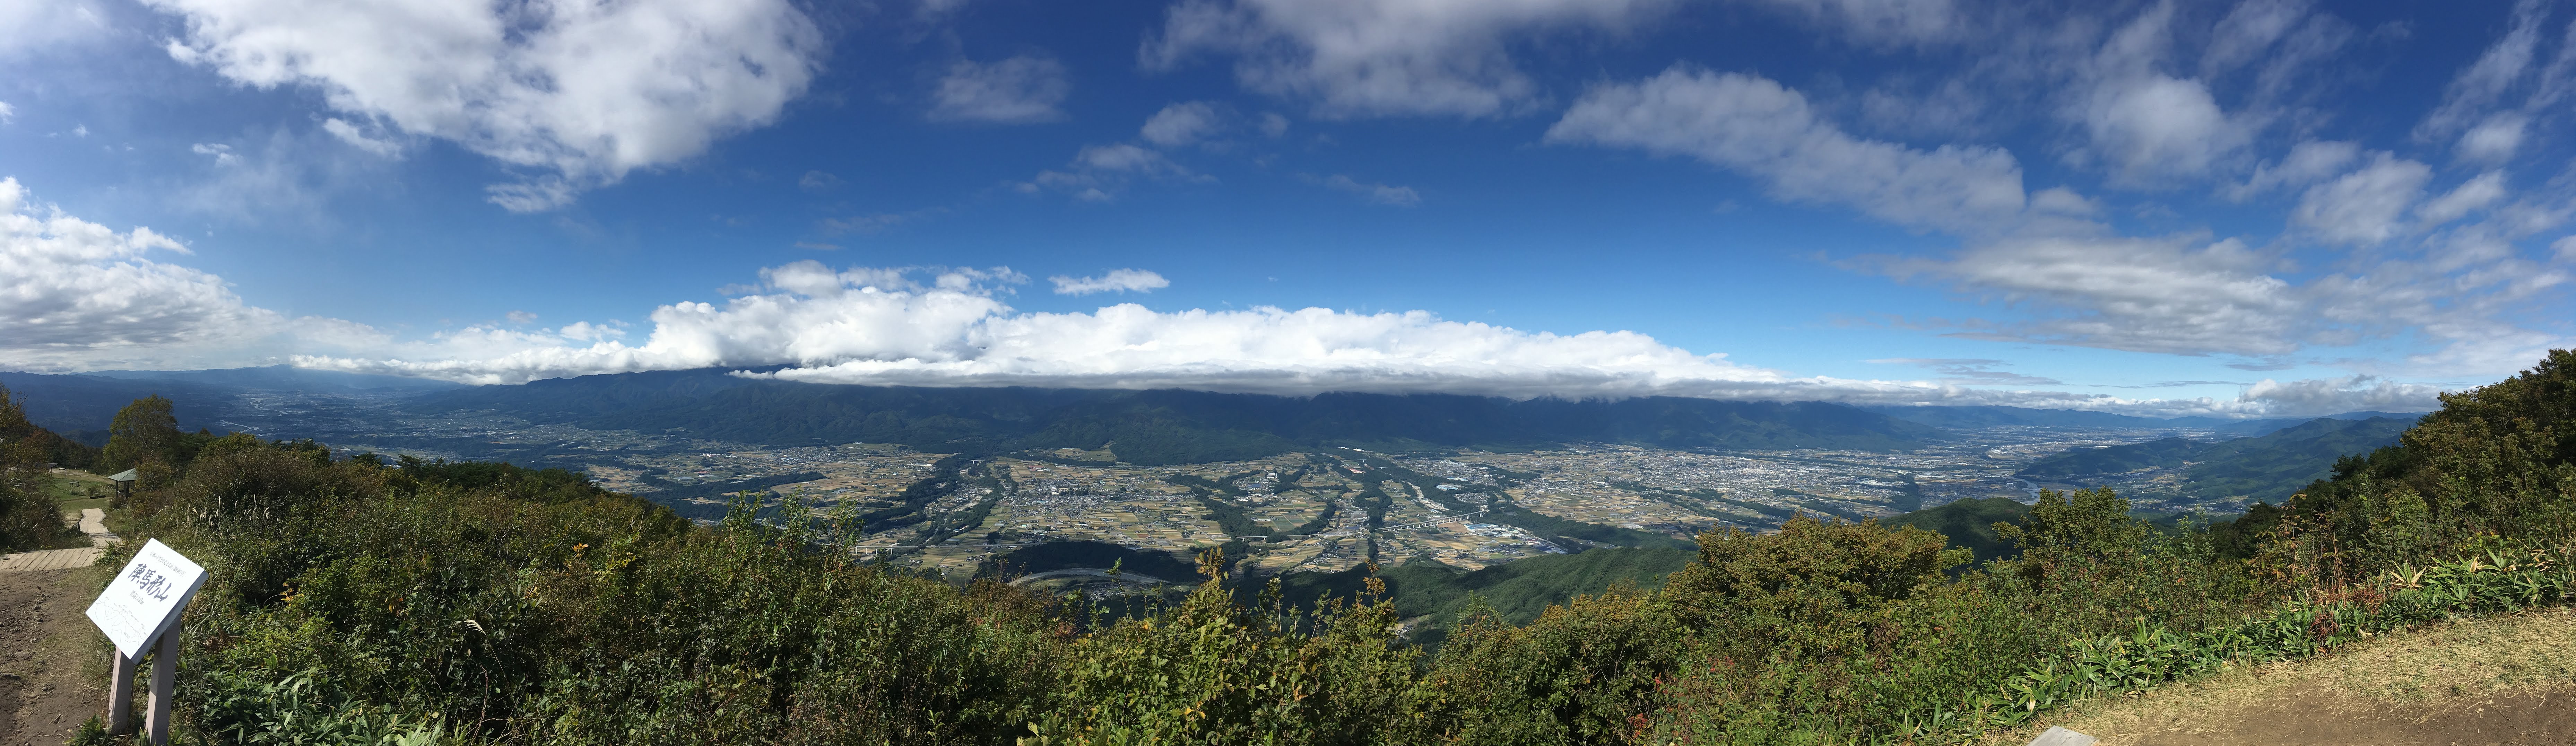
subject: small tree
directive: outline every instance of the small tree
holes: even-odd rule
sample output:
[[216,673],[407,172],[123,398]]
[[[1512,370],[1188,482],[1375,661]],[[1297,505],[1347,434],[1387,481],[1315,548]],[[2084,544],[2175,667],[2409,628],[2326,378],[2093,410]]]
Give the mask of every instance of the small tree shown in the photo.
[[148,463],[178,466],[181,435],[177,427],[171,400],[156,394],[132,401],[115,415],[110,427],[110,440],[102,454],[100,471],[112,473]]

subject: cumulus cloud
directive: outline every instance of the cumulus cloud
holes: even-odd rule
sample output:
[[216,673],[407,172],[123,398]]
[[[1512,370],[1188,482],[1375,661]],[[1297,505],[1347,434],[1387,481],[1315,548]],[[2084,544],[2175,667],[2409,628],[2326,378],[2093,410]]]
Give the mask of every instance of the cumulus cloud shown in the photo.
[[[1799,376],[1731,361],[1724,354],[1696,354],[1627,330],[1556,334],[1442,319],[1428,312],[1360,313],[1319,308],[1160,312],[1134,304],[1109,305],[1087,313],[1026,313],[1009,308],[997,294],[1020,277],[1008,270],[856,268],[837,270],[809,261],[764,270],[758,292],[718,304],[681,301],[652,312],[653,331],[640,343],[628,344],[619,327],[578,325],[554,332],[519,332],[481,327],[440,334],[399,356],[311,355],[294,359],[300,366],[496,384],[591,374],[715,367],[791,366],[758,376],[805,382],[872,385],[1160,388],[1295,395],[1333,391],[1482,394],[1517,398],[1669,396],[1748,400],[1821,400],[1871,404],[1998,404],[2166,415],[2284,415],[2325,401],[2309,390],[2368,391],[2362,383],[2271,383],[2236,399],[2137,399],[2047,391],[2007,391],[1970,387],[1957,381],[1870,380]],[[2024,383],[1983,360],[1891,360],[1953,371],[1977,384]]]
[[1216,132],[1220,126],[1219,113],[1215,106],[1207,102],[1185,102],[1168,105],[1147,120],[1140,130],[1140,135],[1148,142],[1165,147],[1178,147],[1193,144]]
[[[1848,207],[1898,226],[1949,233],[1963,239],[1961,248],[1942,256],[1855,257],[1843,266],[1936,285],[2011,312],[2001,318],[1921,318],[1891,323],[1957,336],[2186,355],[2235,354],[2268,366],[2304,349],[2407,337],[2440,347],[2404,363],[2427,376],[2509,371],[2537,350],[2567,344],[2568,338],[2515,327],[2567,273],[2519,258],[2514,243],[2568,221],[2564,189],[2517,199],[2502,171],[2483,173],[2429,199],[2432,167],[2341,141],[2306,140],[2220,193],[2236,200],[2295,189],[2291,240],[2261,245],[2194,232],[2142,237],[2122,235],[2094,199],[2061,186],[2026,193],[2015,157],[2000,149],[1966,145],[1921,148],[1854,136],[1827,119],[1799,93],[1762,77],[1677,66],[1649,79],[1599,85],[1579,98],[1547,135],[1549,143],[1614,146],[1689,157],[1755,178],[1779,199]],[[2297,253],[2319,241],[2383,249],[2307,262]]]
[[317,318],[292,318],[244,303],[220,276],[154,259],[159,256],[190,254],[189,249],[169,236],[140,227],[120,232],[37,203],[14,178],[0,178],[0,359],[6,367],[33,370],[71,370],[110,367],[163,367],[178,362],[224,364],[272,363],[293,344],[352,346],[379,338],[373,330],[349,322]]
[[2011,154],[1997,148],[1945,145],[1930,151],[1855,137],[1819,117],[1801,94],[1763,77],[1737,73],[1717,73],[1683,65],[1641,82],[1600,85],[1585,93],[1546,134],[1547,142],[1633,147],[1660,154],[1686,156],[1760,177],[1775,196],[1786,200],[1848,204],[1874,216],[1907,226],[1983,234],[2018,217],[2026,205],[2021,169]]
[[2496,163],[2510,158],[2520,148],[2528,118],[2518,113],[2504,112],[2489,117],[2486,121],[2462,134],[2455,148],[2463,159],[2477,162]]
[[2450,192],[2426,202],[2417,208],[2416,213],[2425,225],[2436,225],[2447,223],[2494,204],[2508,196],[2509,191],[2503,171],[2487,171],[2461,184]]
[[1411,115],[1489,116],[1530,104],[1539,97],[1538,85],[1516,67],[1505,52],[1506,40],[1569,28],[1620,30],[1661,11],[1671,0],[1516,0],[1509,2],[1452,2],[1448,0],[1187,0],[1170,8],[1161,34],[1145,43],[1139,55],[1149,68],[1168,69],[1201,53],[1235,54],[1235,76],[1247,89],[1310,102],[1316,114],[1327,117]]
[[1152,271],[1125,268],[1111,271],[1101,276],[1091,277],[1053,276],[1048,279],[1055,285],[1056,294],[1075,295],[1084,295],[1102,292],[1131,292],[1146,293],[1156,289],[1168,287],[1170,283],[1166,278]]
[[1050,57],[1023,55],[987,64],[963,60],[953,63],[937,86],[928,116],[936,121],[964,121],[1013,124],[1052,121],[1063,118],[1058,106],[1068,97],[1071,87],[1068,71],[1062,63]]
[[2374,154],[2368,165],[2335,179],[2309,188],[2291,214],[2291,221],[2330,241],[2359,245],[2377,245],[2399,234],[2407,209],[2422,197],[2423,187],[2433,177],[2430,166],[2382,152]]
[[2354,375],[2346,377],[2292,381],[2285,383],[2266,378],[2245,389],[2236,402],[2262,412],[2296,415],[2322,415],[2358,411],[2414,412],[2431,411],[2440,408],[2439,387],[2395,382],[2368,375]]
[[323,123],[323,130],[344,142],[363,151],[385,157],[399,156],[402,148],[400,143],[392,139],[367,131],[359,126],[338,118],[328,118]]
[[491,186],[490,200],[512,211],[540,211],[564,205],[585,189],[616,182],[632,170],[676,162],[702,153],[719,136],[766,124],[807,87],[826,48],[815,23],[788,0],[581,2],[444,3],[421,0],[358,3],[231,0],[147,0],[146,5],[185,19],[186,35],[167,44],[170,55],[183,62],[204,66],[233,81],[258,87],[307,86],[319,91],[350,134],[376,124],[414,136],[443,139],[525,171],[526,181]]
[[2149,73],[2096,87],[2079,116],[2091,138],[2091,155],[2103,161],[2123,183],[2156,183],[2172,178],[2198,175],[2210,170],[2218,160],[2247,145],[2252,133],[2228,117],[2204,83]]
[[[2207,175],[2248,147],[2261,118],[2229,114],[2219,103],[2207,81],[2170,74],[2176,7],[2169,3],[2151,6],[2109,34],[2086,60],[2070,66],[2076,71],[2061,116],[2082,128],[2086,137],[2083,146],[2067,153],[2070,162],[2104,168],[2115,185],[2130,187],[2160,187]],[[2212,54],[2251,54],[2262,36],[2232,36],[2223,32]],[[2269,17],[2281,14],[2304,15],[2303,7],[2258,11],[2256,21],[2285,22]],[[2205,62],[2233,65],[2232,61],[2205,58]]]

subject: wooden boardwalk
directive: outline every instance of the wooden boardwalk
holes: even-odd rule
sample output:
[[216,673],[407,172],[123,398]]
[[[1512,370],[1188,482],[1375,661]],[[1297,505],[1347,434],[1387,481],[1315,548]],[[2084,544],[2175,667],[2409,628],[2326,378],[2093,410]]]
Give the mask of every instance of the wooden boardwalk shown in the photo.
[[[85,566],[94,562],[106,547],[122,543],[122,539],[108,530],[103,524],[104,510],[92,508],[83,510],[77,518],[79,529],[90,538],[92,546],[83,548],[56,549],[0,555],[0,573],[54,570]],[[67,523],[73,517],[66,515]]]

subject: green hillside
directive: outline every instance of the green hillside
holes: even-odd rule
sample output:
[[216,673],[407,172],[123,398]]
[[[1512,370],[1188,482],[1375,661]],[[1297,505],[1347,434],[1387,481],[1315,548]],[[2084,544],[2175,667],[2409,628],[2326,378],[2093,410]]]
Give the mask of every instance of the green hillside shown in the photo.
[[1878,519],[1881,524],[1891,527],[1909,526],[1941,534],[1949,538],[1949,546],[1970,550],[1978,563],[2011,558],[2017,554],[2012,545],[1995,531],[1993,523],[2019,523],[2029,515],[2029,506],[2007,497],[1964,499],[1934,508]]
[[2358,421],[2319,419],[2262,437],[2221,442],[2203,451],[2188,474],[2194,494],[2211,497],[2238,497],[2278,504],[2315,481],[2332,477],[2337,460],[2398,443],[2399,436],[2416,423],[2411,419],[2376,417]]
[[[1468,572],[1427,558],[1382,568],[1379,574],[1401,618],[1428,617],[1433,630],[1450,626],[1473,593],[1503,619],[1516,624],[1528,624],[1550,605],[1560,605],[1579,594],[1597,594],[1623,583],[1647,590],[1660,586],[1666,577],[1688,564],[1695,552],[1671,548],[1620,548],[1529,558]],[[1294,573],[1281,577],[1281,599],[1288,604],[1311,608],[1322,597],[1355,598],[1363,592],[1366,567],[1331,573]],[[1245,602],[1253,602],[1266,586],[1245,586],[1236,592]],[[1435,632],[1416,639],[1437,639],[1441,633]]]

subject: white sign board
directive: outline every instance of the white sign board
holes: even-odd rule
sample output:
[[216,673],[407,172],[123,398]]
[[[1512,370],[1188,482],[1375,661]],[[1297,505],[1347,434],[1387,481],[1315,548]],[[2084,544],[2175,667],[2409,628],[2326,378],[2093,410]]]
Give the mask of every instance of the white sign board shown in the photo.
[[155,539],[143,546],[119,575],[87,610],[87,616],[127,657],[139,656],[172,624],[206,579],[204,569]]

